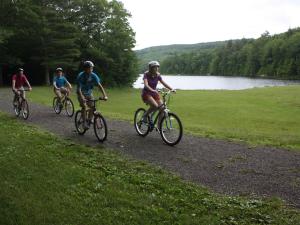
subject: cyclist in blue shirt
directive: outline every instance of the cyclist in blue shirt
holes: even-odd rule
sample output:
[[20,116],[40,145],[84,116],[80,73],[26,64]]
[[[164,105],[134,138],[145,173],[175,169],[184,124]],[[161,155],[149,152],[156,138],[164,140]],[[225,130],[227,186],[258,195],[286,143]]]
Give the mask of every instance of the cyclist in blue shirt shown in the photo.
[[[80,73],[79,74],[77,78],[77,92],[78,100],[82,109],[82,113],[85,127],[88,128],[89,124],[87,121],[86,115],[86,111],[89,107],[93,107],[93,103],[91,101],[87,101],[93,99],[92,91],[94,86],[98,86],[99,90],[102,92],[104,101],[105,100],[109,99],[108,98],[104,89],[101,84],[101,80],[100,79],[93,71],[94,66],[93,62],[89,61],[86,61],[83,63],[84,71]],[[93,113],[90,109],[90,115],[89,113],[88,118],[92,118],[92,113]]]
[[72,88],[72,86],[67,80],[63,74],[63,69],[59,67],[59,68],[56,69],[56,74],[53,79],[53,83],[54,91],[55,94],[59,99],[61,101],[63,96],[61,95],[64,95],[69,96],[70,92],[70,91]]

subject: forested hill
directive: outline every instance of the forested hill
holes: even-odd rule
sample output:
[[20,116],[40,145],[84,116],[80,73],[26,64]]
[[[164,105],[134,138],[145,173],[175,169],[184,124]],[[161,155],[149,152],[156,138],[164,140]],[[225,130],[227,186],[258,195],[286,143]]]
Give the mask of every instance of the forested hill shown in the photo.
[[197,51],[202,51],[209,50],[224,46],[226,42],[222,41],[218,42],[210,42],[206,43],[190,44],[179,44],[160,46],[151,47],[140,50],[136,50],[137,55],[139,60],[139,71],[142,72],[146,69],[147,65],[148,62],[152,60],[157,60],[161,62],[167,58],[175,55]]
[[41,1],[35,0],[0,0],[0,86],[2,83],[9,84],[11,75],[15,72],[16,68],[23,67],[32,84],[49,84],[51,80],[51,76],[56,67],[63,67],[72,82],[82,68],[80,66],[84,60],[92,60],[96,66],[95,71],[103,75],[102,79],[107,86],[129,86],[136,79],[137,73],[136,66],[137,62],[135,52],[132,50],[135,45],[135,34],[128,22],[130,15],[124,7],[122,2],[115,0],[95,0],[91,1],[83,0],[45,0]]
[[296,28],[280,34],[271,35],[267,32],[261,35],[261,37],[257,39],[246,39],[227,41],[225,45],[208,51],[199,50],[171,56],[163,58],[161,65],[161,69],[163,73],[172,74],[199,74],[204,75],[209,74],[213,75],[248,76],[258,76],[282,78],[291,78],[300,79],[300,28]]

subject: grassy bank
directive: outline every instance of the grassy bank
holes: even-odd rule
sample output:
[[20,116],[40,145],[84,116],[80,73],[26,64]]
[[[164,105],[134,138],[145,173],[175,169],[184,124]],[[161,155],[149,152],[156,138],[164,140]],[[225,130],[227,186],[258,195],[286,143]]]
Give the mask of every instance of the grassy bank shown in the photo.
[[300,212],[285,208],[279,200],[271,200],[249,199],[216,195],[203,188],[182,181],[176,177],[142,162],[134,162],[110,151],[79,146],[37,129],[0,114],[0,210],[0,224],[8,225],[13,224],[111,224],[266,224],[300,224]]
[[[180,91],[171,99],[171,109],[179,115],[183,122],[185,132],[189,132],[193,134],[212,138],[216,138],[239,141],[244,141],[254,145],[270,145],[280,147],[295,149],[300,150],[300,86],[287,86],[283,87],[260,88],[240,91]],[[101,109],[105,116],[132,121],[135,110],[139,107],[145,107],[140,98],[140,91],[132,89],[108,89],[109,101],[101,105]],[[52,104],[53,93],[51,88],[41,87],[35,87],[33,92],[29,94],[30,98],[34,101],[49,105]],[[74,103],[78,106],[77,100],[75,94],[73,94]]]

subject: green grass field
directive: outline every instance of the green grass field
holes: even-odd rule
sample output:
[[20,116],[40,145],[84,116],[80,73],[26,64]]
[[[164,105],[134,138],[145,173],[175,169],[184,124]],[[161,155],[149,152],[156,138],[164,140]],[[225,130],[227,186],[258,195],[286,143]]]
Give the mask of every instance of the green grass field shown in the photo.
[[[274,146],[300,150],[300,86],[287,86],[283,87],[260,88],[238,91],[180,91],[172,97],[170,107],[175,112],[179,115],[183,123],[185,132],[206,137],[246,142],[252,145],[270,145]],[[140,98],[140,91],[133,89],[108,89],[109,101],[101,104],[100,108],[105,116],[125,120],[132,121],[135,110],[139,107],[145,107]],[[52,88],[48,87],[35,87],[33,92],[28,94],[31,100],[44,104],[51,105],[53,96]],[[77,107],[79,107],[75,93],[71,96]]]
[[33,127],[0,113],[0,207],[0,224],[8,225],[15,224],[22,225],[41,224],[103,224],[107,225],[112,224],[201,224],[209,225],[214,224],[262,224],[295,225],[300,224],[300,211],[288,209],[280,201],[275,199],[271,200],[251,199],[223,196],[214,194],[204,188],[182,181],[178,178],[158,168],[153,167],[143,162],[132,161],[123,156],[108,150],[89,148],[61,139],[56,136]]

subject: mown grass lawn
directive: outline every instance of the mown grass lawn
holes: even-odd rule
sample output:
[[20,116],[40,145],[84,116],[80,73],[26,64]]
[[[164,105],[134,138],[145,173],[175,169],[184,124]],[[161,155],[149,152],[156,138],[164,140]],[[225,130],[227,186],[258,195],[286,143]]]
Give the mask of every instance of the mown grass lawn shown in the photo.
[[299,211],[287,208],[278,200],[249,199],[217,195],[201,187],[182,181],[177,177],[143,162],[138,162],[127,159],[123,156],[108,150],[97,148],[90,148],[72,143],[47,132],[38,129],[0,113],[0,224],[10,225],[37,224],[106,224],[203,224],[207,225],[212,224],[288,224],[295,225],[300,224],[300,215]]
[[[286,86],[284,87],[278,87],[260,88],[238,91],[181,91],[179,90],[177,94],[172,96],[170,108],[179,115],[183,123],[185,132],[206,137],[238,141],[243,141],[255,145],[269,145],[300,150],[300,86]],[[132,121],[135,110],[139,107],[145,107],[140,98],[140,90],[129,89],[108,89],[109,101],[101,104],[100,108],[105,116],[125,120]],[[33,92],[28,95],[31,100],[51,106],[53,95],[52,87],[35,87]],[[72,98],[78,108],[77,98],[74,92]]]

